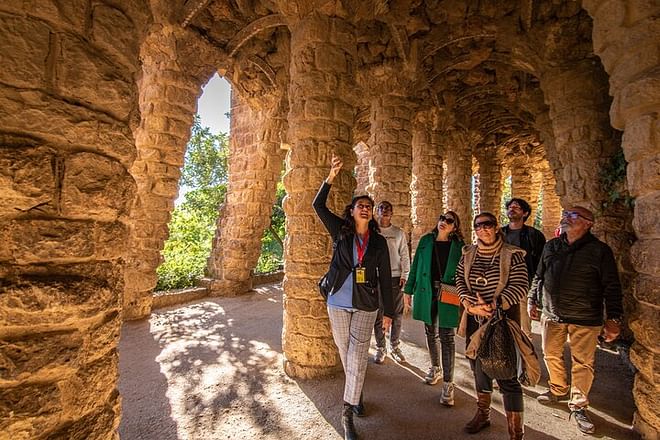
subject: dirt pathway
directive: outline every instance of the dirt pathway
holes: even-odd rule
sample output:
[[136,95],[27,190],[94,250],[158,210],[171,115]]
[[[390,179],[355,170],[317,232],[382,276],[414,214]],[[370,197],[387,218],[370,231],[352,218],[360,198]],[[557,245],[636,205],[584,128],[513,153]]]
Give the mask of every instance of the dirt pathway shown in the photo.
[[[123,326],[120,345],[120,390],[123,400],[123,416],[119,431],[122,440],[295,439],[343,439],[340,418],[343,375],[315,380],[294,380],[283,374],[281,337],[282,319],[282,289],[276,285],[262,287],[250,294],[235,298],[213,298],[154,311],[149,320],[127,323]],[[493,425],[482,433],[470,436],[462,433],[462,427],[472,416],[475,408],[472,378],[467,361],[461,353],[456,355],[456,406],[450,410],[439,405],[440,384],[433,387],[424,384],[421,379],[428,366],[422,324],[406,318],[403,328],[403,350],[408,359],[407,364],[399,365],[389,359],[382,365],[369,364],[365,388],[365,402],[369,416],[355,420],[362,439],[504,439],[507,435],[500,393],[494,393]],[[597,427],[597,439],[635,439],[630,429],[634,409],[632,398],[632,374],[615,355],[598,353],[596,380],[592,394],[592,415]],[[525,389],[526,439],[584,439],[589,437],[578,432],[565,407],[547,408],[536,403],[534,397],[546,388]],[[464,341],[457,337],[457,347],[462,354]]]

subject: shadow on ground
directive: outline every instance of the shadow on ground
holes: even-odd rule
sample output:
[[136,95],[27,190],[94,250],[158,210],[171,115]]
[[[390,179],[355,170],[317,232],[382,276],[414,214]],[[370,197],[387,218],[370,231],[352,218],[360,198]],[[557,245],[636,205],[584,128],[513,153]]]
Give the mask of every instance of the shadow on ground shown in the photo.
[[[125,323],[120,342],[120,385],[123,416],[119,431],[122,440],[219,439],[337,439],[343,437],[340,420],[344,374],[317,380],[292,380],[282,372],[282,292],[280,286],[267,286],[242,297],[207,299],[184,305],[154,311],[149,320]],[[466,438],[461,428],[472,416],[475,408],[472,378],[467,361],[461,354],[457,354],[456,382],[457,386],[456,407],[449,409],[438,404],[440,385],[432,387],[424,384],[421,379],[428,366],[422,324],[406,318],[402,337],[407,363],[400,365],[389,359],[382,365],[369,364],[365,389],[368,417],[356,419],[357,428],[363,439],[449,439]],[[632,402],[632,375],[616,356],[599,352],[592,399],[594,420],[598,428],[597,437],[608,439],[633,438],[630,426],[634,409]],[[536,404],[535,396],[545,388],[525,389],[526,439],[565,439],[589,437],[578,432],[564,407],[549,408]],[[494,394],[493,426],[469,439],[506,439],[506,423],[499,393]],[[457,337],[457,346],[462,353],[463,340]]]

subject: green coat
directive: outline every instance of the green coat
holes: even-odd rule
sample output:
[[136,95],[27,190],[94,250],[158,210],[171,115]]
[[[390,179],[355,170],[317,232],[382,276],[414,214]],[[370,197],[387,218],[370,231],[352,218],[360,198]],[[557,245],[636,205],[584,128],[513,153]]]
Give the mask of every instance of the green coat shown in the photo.
[[[413,296],[413,305],[412,314],[414,319],[424,321],[428,326],[432,324],[431,310],[432,298],[432,272],[431,268],[433,251],[436,234],[432,232],[423,236],[418,245],[408,279],[404,288],[404,292]],[[464,243],[458,240],[452,240],[449,255],[442,282],[446,284],[455,285],[455,278],[456,268],[460,260]],[[459,307],[449,304],[439,303],[438,312],[438,319],[439,327],[446,328],[457,328],[459,323]]]

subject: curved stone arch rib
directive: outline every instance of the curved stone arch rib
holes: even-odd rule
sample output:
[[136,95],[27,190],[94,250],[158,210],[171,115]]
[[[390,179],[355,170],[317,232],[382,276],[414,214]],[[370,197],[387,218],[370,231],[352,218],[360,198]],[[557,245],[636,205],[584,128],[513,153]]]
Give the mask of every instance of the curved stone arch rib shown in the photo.
[[276,74],[273,68],[266,61],[261,58],[257,56],[251,56],[247,61],[252,64],[260,70],[267,78],[270,84],[274,88],[276,88]]
[[192,21],[212,0],[200,0],[196,2],[194,1],[189,2],[184,8],[182,24],[181,22],[182,27],[187,27]]
[[474,39],[492,39],[496,38],[496,34],[492,33],[478,33],[480,34],[465,35],[447,39],[448,40],[436,46],[434,46],[427,52],[426,52],[422,58],[422,60],[425,60],[444,48],[453,44],[463,41]]
[[490,86],[485,86],[473,87],[468,89],[463,93],[459,94],[456,98],[455,103],[457,105],[461,102],[473,97],[473,96],[485,94],[488,95],[505,96],[510,91],[500,86],[488,85]]
[[266,29],[287,25],[285,18],[279,14],[273,14],[258,19],[252,22],[236,34],[236,36],[227,44],[226,49],[229,56],[233,57],[242,46],[252,37]]
[[388,26],[389,29],[396,46],[398,52],[405,65],[409,65],[410,59],[410,43],[408,39],[405,31],[402,27],[389,23]]

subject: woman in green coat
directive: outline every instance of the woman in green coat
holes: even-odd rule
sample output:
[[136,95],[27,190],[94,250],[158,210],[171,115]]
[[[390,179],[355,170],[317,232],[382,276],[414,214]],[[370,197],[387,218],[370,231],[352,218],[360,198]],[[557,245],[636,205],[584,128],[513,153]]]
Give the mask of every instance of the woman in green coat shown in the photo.
[[441,285],[455,286],[455,272],[462,253],[464,242],[460,227],[460,219],[454,211],[448,211],[439,217],[438,222],[433,231],[423,236],[418,244],[408,279],[404,289],[406,306],[410,307],[411,301],[413,318],[424,322],[428,348],[432,364],[424,380],[427,384],[434,385],[440,380],[440,373],[442,370],[443,386],[440,402],[446,406],[454,406],[454,386],[453,382],[455,349],[455,332],[459,322],[459,303],[450,304],[452,295],[443,298],[444,303],[439,300]]

